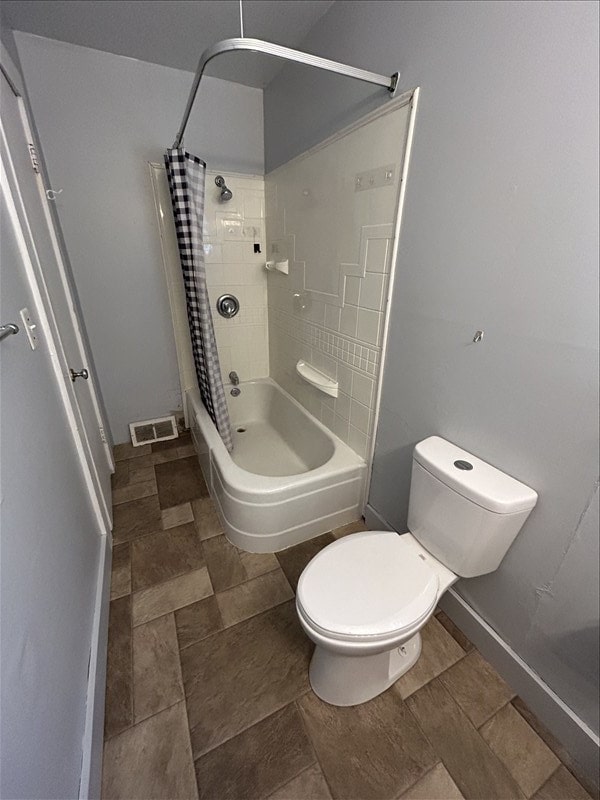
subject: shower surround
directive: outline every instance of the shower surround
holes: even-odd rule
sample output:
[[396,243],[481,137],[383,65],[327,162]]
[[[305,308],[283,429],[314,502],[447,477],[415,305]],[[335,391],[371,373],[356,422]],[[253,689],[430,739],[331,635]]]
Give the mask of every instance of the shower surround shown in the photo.
[[[268,276],[270,376],[343,441],[367,461],[370,457],[374,430],[378,382],[381,369],[386,310],[401,180],[411,112],[410,98],[401,98],[267,175],[265,181],[268,258],[289,263],[289,275],[271,271]],[[338,399],[327,396],[300,379],[295,368],[300,358],[339,384]]]
[[[203,237],[206,277],[223,381],[229,382],[228,373],[234,369],[243,381],[269,376],[267,309],[267,278],[265,268],[264,178],[255,176],[224,173],[227,185],[233,193],[232,199],[226,202],[219,200],[221,191],[215,184],[216,172],[207,169]],[[161,241],[163,262],[173,321],[182,396],[197,386],[190,341],[181,271],[165,170],[162,164],[149,164]],[[240,302],[240,312],[234,317],[226,320],[216,312],[216,301],[221,294],[234,294]],[[262,252],[255,253],[255,244]]]
[[[234,450],[227,453],[200,401],[193,369],[179,259],[173,245],[175,233],[168,213],[161,215],[161,174],[153,174],[169,294],[172,307],[185,411],[205,480],[230,541],[251,552],[276,552],[358,518],[363,510],[374,426],[385,330],[388,287],[391,283],[405,152],[413,110],[410,95],[397,100],[262,179],[223,175],[234,196],[222,203],[212,174],[208,172],[204,238],[207,279],[212,310],[221,294],[237,294],[242,308],[237,316],[226,320],[213,313],[224,381],[232,368],[239,374],[241,395],[233,399],[226,390],[234,427]],[[340,385],[336,399],[305,383],[295,371],[300,358]],[[289,273],[266,271],[266,261],[287,262]]]

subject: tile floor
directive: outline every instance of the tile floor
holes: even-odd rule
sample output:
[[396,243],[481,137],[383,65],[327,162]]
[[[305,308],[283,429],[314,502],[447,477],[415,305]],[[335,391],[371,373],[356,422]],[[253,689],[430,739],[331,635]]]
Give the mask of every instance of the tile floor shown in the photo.
[[336,708],[323,703],[311,692],[307,674],[312,647],[296,620],[294,593],[300,572],[317,551],[335,538],[364,528],[360,521],[273,556],[243,553],[226,541],[187,437],[172,442],[139,448],[122,445],[115,448],[117,470],[113,480],[115,518],[108,661],[103,782],[103,800],[198,798],[202,800],[323,800],[327,798],[429,800],[531,798],[538,800],[583,800],[590,797],[567,767],[569,760],[552,737],[441,610],[423,629],[423,653],[416,666],[384,694],[357,708]]

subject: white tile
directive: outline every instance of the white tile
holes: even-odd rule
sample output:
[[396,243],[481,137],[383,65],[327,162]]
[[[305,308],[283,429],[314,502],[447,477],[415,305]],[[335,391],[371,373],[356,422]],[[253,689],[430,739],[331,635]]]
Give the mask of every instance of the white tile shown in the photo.
[[348,444],[357,454],[366,459],[367,455],[368,438],[365,434],[354,427],[355,426],[350,425],[348,435]]
[[340,439],[346,443],[348,443],[349,429],[349,422],[336,414],[334,420],[333,431]]
[[331,430],[333,430],[335,415],[333,410],[322,403],[321,408],[321,422],[327,427]]
[[351,414],[350,419],[351,425],[366,434],[370,432],[370,412],[369,408],[353,399],[351,402]]
[[219,233],[218,238],[225,242],[241,240],[242,236],[243,219],[240,214],[217,212],[216,216]]
[[335,359],[328,355],[323,355],[321,359],[321,371],[326,375],[330,377],[334,380],[337,380],[337,363]]
[[340,390],[350,396],[352,389],[352,380],[353,374],[351,369],[343,364],[338,363],[337,377]]
[[352,394],[353,399],[372,409],[374,399],[374,381],[370,378],[359,373],[355,372],[353,375]]
[[336,400],[335,407],[335,412],[341,417],[345,420],[350,420],[350,405],[351,401],[349,396],[343,392],[340,392]]
[[247,243],[238,241],[227,241],[222,244],[223,261],[230,263],[242,263],[247,261],[251,248]]
[[247,262],[243,264],[243,278],[242,282],[247,285],[264,285],[266,288],[267,282],[267,272],[263,263],[249,263]]
[[357,277],[346,276],[345,280],[344,303],[352,305],[359,305],[359,296],[361,279]]
[[339,331],[340,320],[340,316],[341,308],[327,304],[325,306],[325,327],[335,331]]
[[264,197],[262,193],[248,190],[241,190],[243,214],[245,218],[264,218]]
[[369,272],[377,272],[382,273],[388,271],[388,258],[387,258],[389,243],[388,239],[369,239],[367,244],[366,263],[366,270]]
[[204,252],[204,259],[206,264],[221,263],[223,260],[223,253],[221,244],[213,243],[207,243],[205,242],[203,246]]
[[385,278],[384,274],[374,273],[367,273],[361,283],[359,304],[361,308],[366,308],[378,311],[382,311],[383,305],[384,280]]
[[304,314],[305,319],[316,324],[323,326],[325,318],[325,305],[322,301],[313,300]]
[[358,309],[358,320],[356,337],[361,341],[373,344],[378,344],[380,319],[381,315],[379,312],[365,309]]
[[246,301],[249,306],[262,306],[266,305],[266,295],[265,288],[261,285],[247,285],[245,288]]
[[352,306],[344,306],[341,311],[340,322],[340,332],[349,336],[356,337],[357,333],[358,309]]

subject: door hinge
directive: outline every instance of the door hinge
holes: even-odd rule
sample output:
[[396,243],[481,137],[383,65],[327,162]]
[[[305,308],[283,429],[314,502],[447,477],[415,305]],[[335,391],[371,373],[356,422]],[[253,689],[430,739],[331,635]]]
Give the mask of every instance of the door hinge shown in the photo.
[[36,174],[40,174],[40,170],[38,158],[35,146],[31,143],[28,143],[28,148],[33,170]]
[[107,442],[106,434],[105,433],[104,428],[100,426],[99,429],[100,433],[101,441],[106,444]]

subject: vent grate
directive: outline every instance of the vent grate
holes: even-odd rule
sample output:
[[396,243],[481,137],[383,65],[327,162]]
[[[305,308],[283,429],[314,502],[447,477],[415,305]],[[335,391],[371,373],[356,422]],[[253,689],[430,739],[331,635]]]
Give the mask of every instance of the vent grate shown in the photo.
[[178,438],[178,431],[175,416],[169,416],[168,417],[158,418],[129,424],[133,447],[146,444]]

